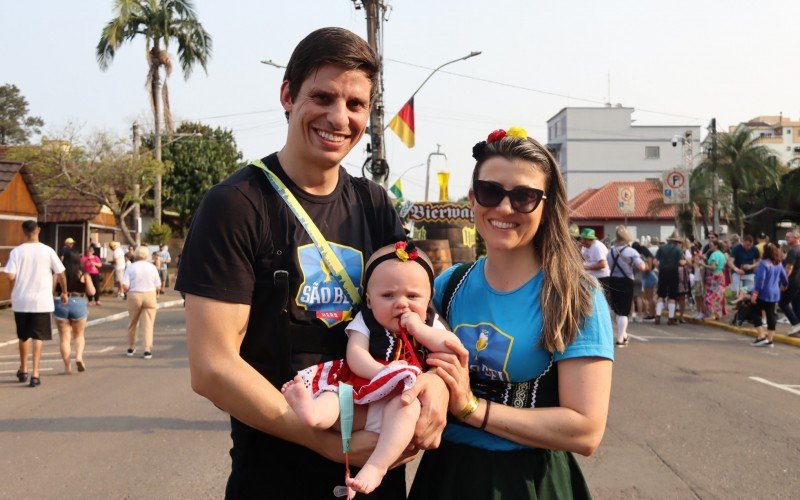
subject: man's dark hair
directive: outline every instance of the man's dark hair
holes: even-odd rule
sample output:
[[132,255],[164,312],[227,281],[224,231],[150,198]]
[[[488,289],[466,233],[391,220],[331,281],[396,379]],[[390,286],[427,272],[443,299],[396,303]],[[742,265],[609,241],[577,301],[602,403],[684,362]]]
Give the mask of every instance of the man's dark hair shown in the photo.
[[748,242],[753,243],[754,241],[754,240],[753,236],[749,234],[745,234],[742,239],[743,242]]
[[24,233],[28,236],[32,235],[34,233],[38,226],[37,227],[37,222],[34,220],[27,220],[22,223],[22,228]]
[[378,84],[380,63],[376,54],[364,39],[346,29],[335,27],[326,27],[314,31],[305,37],[295,48],[288,63],[284,76],[284,81],[289,81],[289,90],[292,100],[296,100],[303,82],[308,78],[310,74],[326,64],[330,64],[349,69],[359,69],[365,72],[371,83],[371,90],[370,101],[374,101],[378,88]]

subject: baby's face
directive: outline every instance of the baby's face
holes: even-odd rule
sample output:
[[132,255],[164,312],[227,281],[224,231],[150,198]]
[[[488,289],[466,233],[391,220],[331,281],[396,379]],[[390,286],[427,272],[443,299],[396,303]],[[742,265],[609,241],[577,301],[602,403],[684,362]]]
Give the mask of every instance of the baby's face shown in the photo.
[[428,276],[424,268],[416,262],[410,261],[389,260],[378,265],[373,272],[367,285],[367,304],[377,321],[385,328],[395,333],[399,327],[399,319],[402,314],[408,311],[414,312],[424,321],[428,304],[431,298],[431,290]]

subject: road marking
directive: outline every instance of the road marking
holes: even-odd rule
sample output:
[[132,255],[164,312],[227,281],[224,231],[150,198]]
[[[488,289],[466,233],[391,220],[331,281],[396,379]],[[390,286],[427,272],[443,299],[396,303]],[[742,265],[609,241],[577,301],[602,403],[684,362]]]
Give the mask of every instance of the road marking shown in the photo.
[[[108,352],[116,348],[113,346],[109,346],[102,349],[93,351],[87,350],[84,351],[85,354],[100,354]],[[56,356],[60,359],[60,352],[42,352],[42,358],[49,357],[56,357]],[[13,354],[11,355],[0,355],[0,359],[19,359],[19,354]],[[0,364],[7,364],[7,362],[0,361]]]
[[796,387],[800,387],[800,386],[795,386],[780,384],[758,377],[749,376],[749,379],[786,391],[800,396],[800,390],[793,388]]
[[[128,317],[128,311],[117,313],[109,316],[88,321],[87,321],[86,327],[105,323]],[[178,306],[182,305],[184,301],[183,299],[179,299],[166,302],[159,303],[156,309],[160,309]],[[0,343],[0,348],[10,345],[19,343],[19,339],[14,339]],[[54,327],[52,334],[58,334],[58,329]]]
[[[16,374],[17,372],[17,370],[7,370],[3,371],[0,371],[0,374]],[[53,371],[53,368],[41,367],[40,368],[40,372],[47,371]]]
[[630,333],[628,333],[628,336],[639,341],[646,342],[650,341],[647,338],[640,336],[635,335]]

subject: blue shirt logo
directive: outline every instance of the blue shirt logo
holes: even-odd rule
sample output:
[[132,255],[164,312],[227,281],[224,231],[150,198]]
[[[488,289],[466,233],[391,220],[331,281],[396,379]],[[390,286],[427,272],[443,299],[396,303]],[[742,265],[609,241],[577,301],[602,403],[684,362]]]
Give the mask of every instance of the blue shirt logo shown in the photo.
[[510,380],[507,368],[513,344],[514,338],[490,323],[481,323],[473,325],[467,324],[458,325],[455,332],[469,353],[469,370],[484,379],[506,381]]

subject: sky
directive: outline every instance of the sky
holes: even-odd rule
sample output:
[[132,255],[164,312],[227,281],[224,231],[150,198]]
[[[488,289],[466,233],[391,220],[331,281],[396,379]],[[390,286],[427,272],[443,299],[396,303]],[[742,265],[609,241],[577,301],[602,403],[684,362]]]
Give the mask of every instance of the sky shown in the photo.
[[[431,198],[437,198],[435,172],[445,169],[451,173],[450,197],[465,196],[473,164],[471,147],[494,129],[521,125],[532,136],[546,143],[546,121],[566,106],[601,106],[606,102],[633,107],[636,125],[705,125],[715,116],[721,130],[759,115],[782,115],[800,120],[798,97],[800,32],[796,28],[800,5],[796,0],[726,1],[676,0],[669,2],[646,0],[567,1],[387,0],[391,10],[383,31],[386,124],[436,66],[478,50],[482,55],[452,64],[435,74],[416,96],[416,147],[409,149],[388,129],[386,139],[391,184],[401,175],[407,199],[422,200],[427,156],[438,148],[447,156],[431,158]],[[80,124],[86,134],[102,128],[127,137],[132,121],[152,122],[144,86],[147,69],[144,44],[140,39],[121,47],[107,72],[99,70],[94,53],[102,28],[113,16],[113,0],[0,0],[0,84],[14,83],[28,100],[31,113],[45,120],[45,131],[53,135],[70,123]],[[212,37],[214,52],[206,73],[199,67],[186,82],[179,70],[169,80],[173,117],[231,129],[246,159],[260,158],[282,147],[287,126],[278,99],[283,70],[259,63],[266,58],[285,65],[295,45],[308,33],[323,26],[340,26],[366,37],[366,16],[349,0],[233,0],[229,1],[195,0],[198,17]],[[350,173],[360,175],[367,137],[342,163]]]

